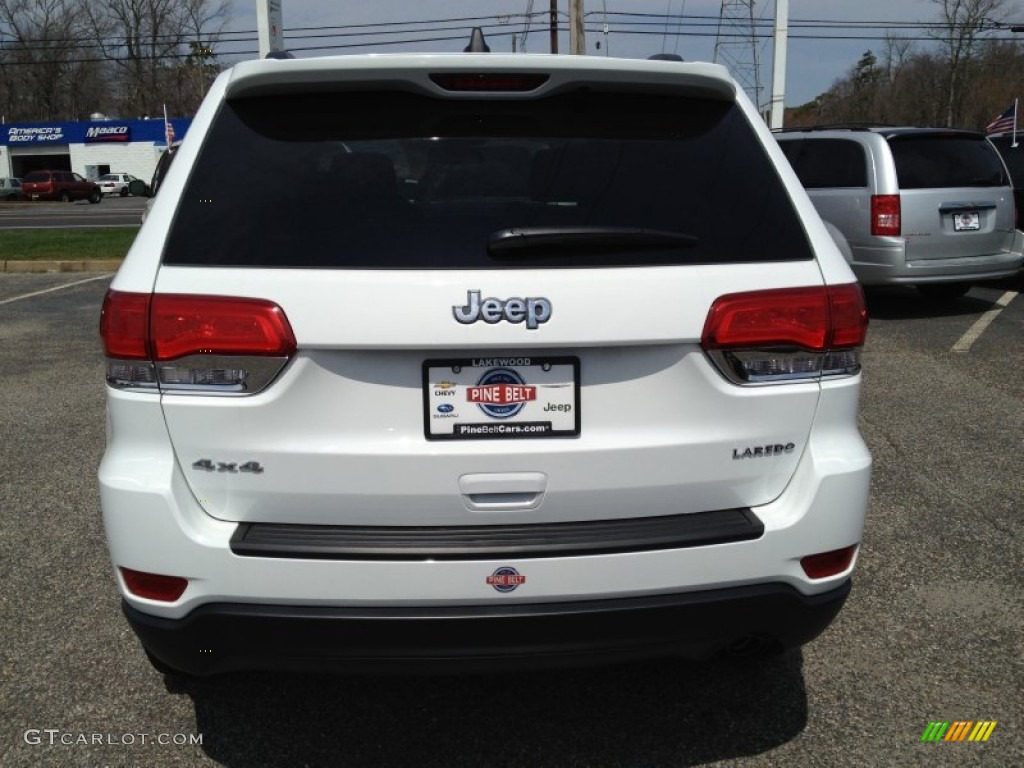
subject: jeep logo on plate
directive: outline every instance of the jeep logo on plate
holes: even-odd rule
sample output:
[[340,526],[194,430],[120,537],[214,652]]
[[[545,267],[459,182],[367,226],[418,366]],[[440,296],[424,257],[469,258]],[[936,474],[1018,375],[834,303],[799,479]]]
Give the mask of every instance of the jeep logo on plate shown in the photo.
[[452,307],[455,319],[461,324],[471,324],[481,320],[489,324],[495,324],[503,320],[516,324],[525,322],[528,329],[535,329],[550,319],[552,312],[551,302],[545,297],[514,297],[504,300],[491,297],[481,299],[481,290],[469,290],[467,294],[467,303],[463,306],[456,305]]

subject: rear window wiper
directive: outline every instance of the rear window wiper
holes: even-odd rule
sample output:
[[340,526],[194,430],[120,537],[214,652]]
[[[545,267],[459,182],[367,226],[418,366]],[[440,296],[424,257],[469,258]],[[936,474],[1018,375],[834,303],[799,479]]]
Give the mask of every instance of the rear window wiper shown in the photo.
[[630,249],[673,249],[693,247],[698,243],[698,238],[692,235],[673,231],[641,228],[602,226],[526,226],[508,228],[495,231],[488,237],[488,253],[495,256],[510,255],[526,252],[546,251],[555,254],[574,249],[583,249],[604,251]]

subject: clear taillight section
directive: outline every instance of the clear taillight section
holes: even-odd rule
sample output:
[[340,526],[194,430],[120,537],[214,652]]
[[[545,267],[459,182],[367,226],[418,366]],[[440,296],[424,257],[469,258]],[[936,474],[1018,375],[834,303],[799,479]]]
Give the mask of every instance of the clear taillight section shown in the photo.
[[872,195],[870,200],[871,212],[871,235],[876,236],[901,236],[901,201],[899,195]]
[[724,295],[714,302],[706,319],[701,344],[718,369],[732,382],[745,385],[782,383],[856,374],[860,369],[860,349],[863,345],[867,327],[866,304],[859,284],[766,290]]
[[260,391],[276,376],[295,352],[296,344],[293,332],[282,309],[273,302],[261,299],[173,294],[141,294],[110,290],[105,298],[101,315],[100,330],[107,358],[107,382],[117,388],[229,394],[250,394]]

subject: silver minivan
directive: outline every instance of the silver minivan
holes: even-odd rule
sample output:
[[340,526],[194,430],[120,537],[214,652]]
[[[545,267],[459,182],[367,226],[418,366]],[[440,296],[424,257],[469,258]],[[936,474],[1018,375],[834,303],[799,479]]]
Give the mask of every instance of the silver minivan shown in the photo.
[[982,134],[957,130],[921,128],[835,127],[780,132],[776,137],[822,218],[839,230],[846,242],[845,253],[858,279],[865,285],[912,284],[929,298],[952,299],[966,293],[972,282],[1011,276],[1022,267],[1024,238],[1018,230],[1012,186],[1005,164],[994,147]]

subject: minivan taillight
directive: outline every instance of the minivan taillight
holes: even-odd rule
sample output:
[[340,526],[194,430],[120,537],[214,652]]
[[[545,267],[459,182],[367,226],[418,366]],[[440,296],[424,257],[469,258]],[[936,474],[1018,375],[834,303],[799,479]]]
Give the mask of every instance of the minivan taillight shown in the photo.
[[870,200],[871,210],[871,235],[876,236],[899,236],[901,232],[901,201],[899,195],[872,195]]
[[815,379],[825,376],[846,376],[856,374],[860,369],[860,351],[866,335],[867,317],[865,301],[859,283],[840,285],[766,290],[724,295],[715,300],[706,318],[701,344],[718,369],[731,381],[738,384],[766,384]]
[[169,391],[215,392],[225,394],[251,394],[264,388],[280,371],[295,352],[296,340],[283,310],[273,302],[261,299],[175,294],[142,294],[110,290],[105,298],[101,315],[100,330],[107,358],[107,382],[118,388],[145,388]]

